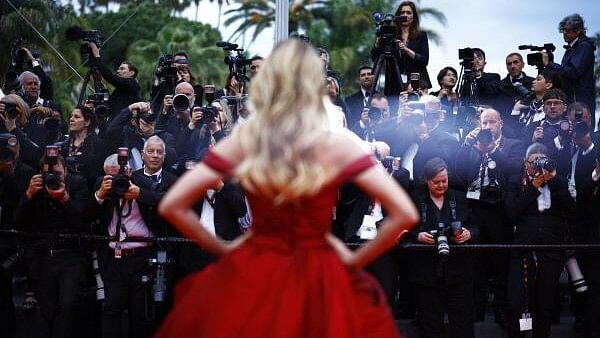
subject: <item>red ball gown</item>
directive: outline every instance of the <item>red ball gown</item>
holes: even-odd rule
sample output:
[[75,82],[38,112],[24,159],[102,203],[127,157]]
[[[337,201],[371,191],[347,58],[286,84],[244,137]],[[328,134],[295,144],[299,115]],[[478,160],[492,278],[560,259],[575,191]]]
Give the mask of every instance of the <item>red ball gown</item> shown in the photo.
[[[388,308],[385,297],[376,281],[363,271],[351,272],[344,267],[336,253],[324,239],[330,228],[332,211],[340,185],[376,163],[371,156],[364,156],[345,167],[331,183],[325,185],[317,195],[275,207],[269,198],[251,193],[247,194],[253,214],[253,234],[237,249],[222,257],[214,264],[201,271],[186,278],[176,287],[174,307],[163,323],[155,337],[197,337],[234,338],[244,337],[267,338],[331,338],[400,337]],[[210,151],[203,162],[226,176],[232,172],[232,164]]]

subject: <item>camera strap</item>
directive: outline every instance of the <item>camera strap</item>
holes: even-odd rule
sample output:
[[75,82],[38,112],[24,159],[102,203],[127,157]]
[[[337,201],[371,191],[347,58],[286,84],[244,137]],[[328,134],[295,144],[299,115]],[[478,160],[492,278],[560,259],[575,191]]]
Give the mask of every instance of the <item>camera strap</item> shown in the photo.
[[524,303],[524,307],[523,312],[519,321],[519,325],[520,331],[527,331],[532,330],[532,320],[531,315],[529,311],[529,295],[528,284],[529,280],[528,271],[529,263],[527,257],[523,257],[522,261],[524,294],[523,297]]

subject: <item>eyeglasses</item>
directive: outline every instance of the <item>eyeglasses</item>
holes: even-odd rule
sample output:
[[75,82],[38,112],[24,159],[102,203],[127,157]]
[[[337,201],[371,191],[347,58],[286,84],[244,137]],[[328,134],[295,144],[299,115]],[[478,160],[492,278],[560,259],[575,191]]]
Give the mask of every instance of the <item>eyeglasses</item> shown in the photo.
[[544,104],[546,106],[559,106],[564,105],[564,102],[561,100],[547,100],[549,101],[545,101]]
[[541,159],[545,159],[548,157],[544,156],[542,156],[535,158],[536,159],[529,161],[530,160],[526,160],[526,162],[532,165],[537,161]]

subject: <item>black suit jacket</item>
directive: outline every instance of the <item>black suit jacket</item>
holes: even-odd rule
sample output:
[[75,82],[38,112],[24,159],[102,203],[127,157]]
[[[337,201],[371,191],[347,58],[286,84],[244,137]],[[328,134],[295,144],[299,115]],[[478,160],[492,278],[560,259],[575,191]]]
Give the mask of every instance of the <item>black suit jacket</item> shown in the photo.
[[521,175],[514,175],[509,180],[507,196],[505,200],[506,212],[515,225],[514,244],[555,244],[564,243],[567,232],[567,226],[573,224],[574,220],[575,206],[574,202],[569,194],[566,179],[558,175],[547,184],[551,193],[551,208],[539,212],[537,198],[540,194],[539,190],[533,186],[530,179]]
[[[518,125],[519,116],[513,116],[511,115],[514,104],[521,97],[511,82],[509,74],[505,78],[500,81],[498,88],[498,96],[496,109],[500,112],[505,125],[505,133],[508,132],[510,137],[517,137],[520,133]],[[531,88],[534,78],[527,76],[523,71],[521,79],[515,80],[521,83],[527,90],[531,91]]]
[[480,78],[475,80],[477,85],[479,97],[479,103],[483,105],[489,105],[497,109],[499,105],[499,97],[500,75],[495,73],[486,73],[484,72]]
[[[339,198],[336,207],[336,218],[334,222],[333,231],[337,237],[344,241],[351,241],[357,239],[356,234],[362,223],[364,217],[368,212],[372,202],[371,198],[353,183],[347,183],[340,188]],[[406,190],[409,190],[410,178],[409,173],[405,168],[401,168],[391,176]],[[383,212],[385,216],[385,210]]]
[[105,80],[115,87],[115,89],[110,95],[108,103],[110,110],[109,114],[112,118],[123,109],[128,107],[130,104],[141,101],[140,90],[140,86],[137,80],[133,78],[124,78],[119,76],[114,73],[107,67],[102,62],[100,58],[92,57],[90,60],[99,70]]
[[455,155],[458,150],[459,144],[455,137],[444,131],[438,127],[432,131],[427,139],[420,144],[418,151],[413,160],[413,177],[415,181],[420,181],[423,174],[423,169],[427,161],[435,157],[440,157],[450,166],[449,171],[450,173],[454,172],[452,166],[454,162]]
[[[471,253],[463,251],[451,251],[446,259],[437,254],[437,247],[430,250],[410,252],[410,276],[412,281],[421,285],[435,286],[438,278],[443,278],[446,284],[464,283],[472,279],[473,266]],[[414,244],[423,244],[417,241],[418,233],[438,229],[438,222],[445,222],[448,226],[453,220],[449,200],[456,200],[456,219],[461,222],[463,227],[469,229],[471,237],[467,244],[476,240],[478,233],[477,228],[471,223],[469,210],[462,193],[450,189],[446,192],[444,202],[440,213],[441,217],[438,221],[437,212],[437,207],[430,197],[428,191],[424,189],[415,192],[412,197],[421,215],[421,222],[410,234],[410,238]],[[449,244],[456,244],[451,240],[449,235]]]
[[[509,177],[519,173],[522,167],[523,160],[526,150],[526,146],[518,139],[502,137],[499,148],[489,156],[497,165],[496,169],[498,173],[501,184],[507,182]],[[482,155],[472,146],[467,144],[462,144],[457,154],[455,165],[455,184],[462,189],[467,189],[471,183],[477,179],[479,172],[482,159]]]
[[[562,90],[566,93],[568,104],[575,101],[584,102],[589,107],[591,112],[595,112],[595,90],[594,67],[595,63],[594,54],[596,47],[592,39],[586,36],[580,36],[574,45],[566,50],[560,65],[555,63],[549,63],[546,68],[558,71],[561,75],[563,82]],[[594,122],[595,120],[594,114],[592,114],[592,125],[595,126]]]
[[[398,50],[396,54],[396,58],[399,70],[402,74],[419,73],[420,75],[420,79],[426,83],[428,88],[431,88],[431,83],[426,66],[427,67],[429,59],[429,54],[428,37],[426,33],[422,31],[417,39],[408,41],[407,47],[415,52],[415,58],[411,59],[408,55],[403,54]],[[386,67],[386,89],[384,93],[386,95],[397,95],[403,90],[398,82],[396,74],[392,67]],[[371,53],[372,61],[377,62],[380,56],[384,52],[383,48],[372,48]]]
[[64,204],[50,198],[44,189],[36,194],[30,201],[24,194],[15,210],[15,220],[17,228],[25,230],[29,230],[47,232],[58,232],[76,233],[84,230],[85,224],[83,214],[85,207],[89,200],[89,194],[86,181],[83,177],[76,175],[67,175],[65,182],[67,191],[70,199]]
[[[161,182],[156,184],[149,178],[145,176],[142,169],[134,171],[131,177],[131,182],[140,187],[140,193],[137,201],[141,215],[147,227],[152,231],[155,236],[170,236],[174,231],[168,227],[166,223],[158,214],[157,209],[159,203],[164,196],[177,179],[176,176],[164,170],[162,172]],[[119,199],[114,196],[109,194],[104,201],[100,205],[93,194],[88,206],[88,215],[94,219],[98,216],[100,229],[105,234],[112,220],[114,211]],[[98,191],[103,178],[99,178],[96,183],[94,192]]]
[[[225,240],[232,240],[239,236],[242,232],[237,219],[243,217],[247,211],[244,195],[241,189],[236,185],[227,181],[221,190],[216,192],[214,204],[214,219],[215,231],[217,235]],[[195,208],[196,212],[200,215],[202,211],[203,201],[205,200],[201,199]]]
[[364,107],[364,103],[365,99],[361,90],[358,90],[357,92],[345,98],[345,103],[347,108],[347,112],[346,117],[348,127],[349,126],[353,126],[358,120],[359,122]]

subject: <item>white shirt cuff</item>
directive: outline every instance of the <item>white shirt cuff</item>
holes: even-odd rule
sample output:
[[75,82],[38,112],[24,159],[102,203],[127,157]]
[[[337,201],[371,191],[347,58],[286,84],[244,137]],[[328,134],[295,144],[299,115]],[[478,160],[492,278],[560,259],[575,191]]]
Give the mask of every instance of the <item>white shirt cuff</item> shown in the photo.
[[593,170],[592,173],[592,179],[595,183],[596,182],[600,179],[600,175],[598,175],[596,170]]
[[99,198],[97,191],[94,194],[94,196],[98,204],[101,204],[99,205],[103,204],[104,200],[104,199]]
[[516,110],[512,110],[511,112],[511,116],[519,116],[521,114],[520,111]]

